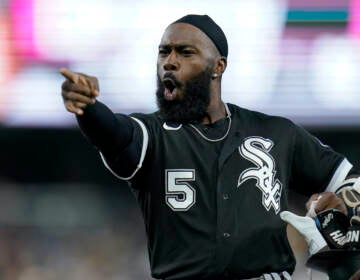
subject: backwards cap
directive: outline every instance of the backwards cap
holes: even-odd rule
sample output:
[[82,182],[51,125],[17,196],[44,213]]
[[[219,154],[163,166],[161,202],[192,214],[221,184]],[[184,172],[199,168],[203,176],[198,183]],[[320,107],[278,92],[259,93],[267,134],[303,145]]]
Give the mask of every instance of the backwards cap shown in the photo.
[[207,15],[197,15],[191,14],[183,17],[172,23],[186,23],[192,25],[196,27],[206,34],[212,41],[215,45],[219,52],[222,56],[227,57],[228,55],[228,46],[226,37],[224,33],[220,27]]

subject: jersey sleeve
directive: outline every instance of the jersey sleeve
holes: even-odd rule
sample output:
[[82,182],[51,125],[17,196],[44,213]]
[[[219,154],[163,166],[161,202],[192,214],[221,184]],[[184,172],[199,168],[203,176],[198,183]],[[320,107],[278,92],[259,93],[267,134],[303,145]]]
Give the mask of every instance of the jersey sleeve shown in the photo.
[[106,167],[117,177],[124,180],[130,180],[140,168],[144,159],[148,143],[148,135],[145,125],[138,119],[122,114],[115,114],[105,105],[98,101],[96,103],[87,107],[84,112],[84,115],[77,117],[78,122],[81,130],[90,143],[91,143],[97,148]]
[[307,195],[318,192],[327,191],[334,191],[337,185],[344,180],[351,169],[352,165],[344,156],[336,152],[330,147],[324,144],[317,138],[309,133],[304,129],[295,125],[294,146],[290,186],[299,192]]
[[132,139],[128,145],[123,149],[118,152],[114,155],[107,155],[104,153],[100,152],[101,157],[106,168],[115,176],[119,179],[128,181],[132,179],[137,173],[141,168],[148,148],[148,144],[149,140],[148,132],[144,123],[140,120],[134,117],[131,117],[131,120],[134,124],[134,128],[133,132]]

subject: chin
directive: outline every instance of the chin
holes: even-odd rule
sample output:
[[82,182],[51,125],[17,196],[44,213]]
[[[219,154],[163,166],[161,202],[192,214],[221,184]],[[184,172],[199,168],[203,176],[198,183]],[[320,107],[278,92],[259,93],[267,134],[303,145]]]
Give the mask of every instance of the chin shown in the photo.
[[159,76],[158,77],[156,94],[158,107],[162,117],[167,121],[181,123],[197,123],[202,121],[207,115],[207,110],[210,103],[210,91],[211,73],[208,69],[201,73],[196,77],[186,82],[183,86],[174,88],[172,89],[178,91],[173,99],[165,98],[164,94],[166,89],[166,85],[169,90],[170,84],[164,85]]

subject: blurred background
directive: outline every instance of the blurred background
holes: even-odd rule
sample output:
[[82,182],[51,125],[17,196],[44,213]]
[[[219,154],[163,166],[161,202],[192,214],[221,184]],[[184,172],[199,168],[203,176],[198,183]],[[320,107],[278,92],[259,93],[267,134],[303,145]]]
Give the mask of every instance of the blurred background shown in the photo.
[[[116,179],[104,168],[96,151],[81,135],[72,116],[63,107],[60,91],[62,79],[57,70],[62,67],[96,76],[100,79],[101,100],[116,112],[150,112],[156,109],[155,88],[157,47],[163,32],[169,23],[188,13],[208,14],[222,27],[227,36],[229,44],[228,68],[223,78],[223,97],[227,102],[271,114],[282,115],[305,127],[334,149],[346,155],[353,164],[360,166],[359,140],[360,136],[360,0],[272,0],[186,1],[140,0],[0,0],[0,262],[0,279],[13,280],[56,279],[125,279],[151,279],[147,257],[143,224],[135,200],[126,184]],[[294,279],[309,279],[310,273],[304,266],[306,255],[304,243],[290,228],[289,233],[298,262]],[[291,193],[291,208],[303,214],[305,197]],[[325,275],[312,271],[312,279],[326,279]]]

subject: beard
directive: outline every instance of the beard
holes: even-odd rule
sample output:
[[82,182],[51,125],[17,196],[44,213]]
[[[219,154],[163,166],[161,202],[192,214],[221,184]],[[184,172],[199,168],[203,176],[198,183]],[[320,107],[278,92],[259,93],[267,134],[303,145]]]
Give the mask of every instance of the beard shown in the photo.
[[210,85],[212,72],[212,68],[208,66],[208,68],[190,80],[183,84],[179,82],[173,74],[169,73],[165,74],[165,77],[171,78],[178,89],[182,89],[182,96],[170,101],[165,99],[164,96],[165,86],[158,74],[157,77],[157,91],[156,89],[157,104],[162,118],[166,121],[172,123],[197,123],[202,121],[207,115],[207,111],[210,101]]

